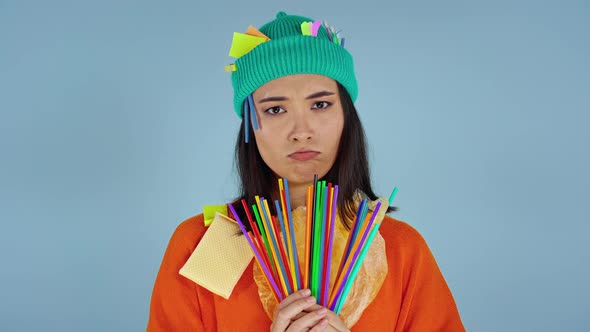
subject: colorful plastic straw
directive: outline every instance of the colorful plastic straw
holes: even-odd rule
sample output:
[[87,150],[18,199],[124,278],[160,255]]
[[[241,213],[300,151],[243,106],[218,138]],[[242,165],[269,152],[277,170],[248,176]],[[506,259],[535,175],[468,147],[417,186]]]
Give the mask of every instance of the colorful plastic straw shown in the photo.
[[249,143],[249,132],[250,128],[249,121],[249,104],[246,99],[243,104],[244,104],[243,110],[244,109],[243,115],[245,131],[245,143]]
[[[381,202],[378,202],[375,209],[372,214],[371,218],[368,225],[367,225],[360,241],[356,247],[353,251],[354,255],[351,260],[347,261],[346,272],[343,279],[342,279],[335,297],[338,301],[342,301],[341,292],[342,292],[353,269],[355,263],[361,251],[364,246],[371,227],[373,223],[381,205]],[[332,303],[330,307],[331,310],[334,310],[336,303]]]
[[249,112],[251,116],[251,119],[253,123],[253,128],[254,130],[258,130],[259,129],[257,117],[257,113],[253,99],[253,96],[251,95],[250,94],[247,98],[249,105]]
[[259,230],[264,241],[265,246],[267,251],[267,258],[270,263],[269,266],[270,266],[275,277],[278,281],[278,274],[276,266],[275,267],[271,249],[270,244],[269,245],[267,234],[264,228],[262,223],[261,218],[256,207],[256,205],[252,205],[252,210],[254,213],[257,222],[259,227]]
[[238,215],[234,208],[232,204],[228,204],[230,209],[236,219],[241,230],[253,250],[254,254],[262,268],[265,274],[267,280],[271,285],[276,295],[278,295],[278,301],[282,301],[283,297],[279,294],[281,294],[268,269],[264,264],[260,255],[260,254],[256,248]]
[[280,238],[277,230],[270,216],[270,212],[267,201],[263,198],[259,200],[263,209],[263,213],[267,222],[268,222],[268,226],[271,230],[271,238],[275,252],[277,255],[277,259],[279,263],[282,274],[281,280],[283,281],[287,289],[285,294],[292,294],[293,292],[289,280],[289,276],[288,271],[285,266],[286,266],[284,249],[282,248]]
[[262,207],[261,200],[257,195],[256,197],[257,205],[260,212],[267,236],[271,239],[268,241],[272,244],[270,247],[272,254],[272,259],[275,265],[279,279],[283,288],[284,294],[289,294],[288,289],[285,282],[285,270],[283,265],[278,255],[279,253],[278,246],[276,242],[276,238],[272,229],[271,220],[265,215]]
[[326,271],[327,279],[326,277],[325,283],[324,296],[322,305],[327,308],[328,302],[330,278],[330,273],[332,257],[333,242],[334,236],[334,231],[337,212],[337,208],[338,190],[339,188],[337,184],[333,189],[332,201],[330,213],[331,217],[330,224],[330,229],[328,237],[328,244],[327,263],[328,271]]
[[291,238],[291,244],[294,261],[295,268],[295,272],[297,277],[297,290],[302,289],[302,281],[299,264],[299,260],[297,251],[295,235],[293,219],[292,215],[290,195],[289,190],[288,183],[287,179],[284,179],[285,192],[285,196],[284,198],[286,202],[288,218],[289,222],[289,226]]
[[[296,284],[294,268],[290,253],[288,249],[290,247],[286,244],[290,243],[288,242],[286,228],[283,219],[283,215],[282,210],[279,204],[278,200],[275,200],[275,205],[280,225],[281,231],[283,235],[282,241],[279,241],[279,246],[281,250],[282,255],[288,256],[283,261],[287,268],[287,272],[290,277],[289,281],[294,292],[297,292]],[[284,250],[285,246],[287,250]]]
[[372,230],[367,241],[367,245],[364,246],[358,260],[355,265],[351,275],[339,300],[338,301],[338,306],[334,312],[338,314],[340,313],[345,300],[349,293],[350,289],[363,261],[374,238],[381,224],[380,222],[379,224],[375,225]]
[[312,210],[308,207],[312,206],[312,195],[313,187],[310,186],[307,191],[306,204],[307,207],[306,212],[306,221],[305,242],[304,265],[304,270],[303,279],[304,283],[303,288],[309,288],[310,258],[311,236],[312,214]]
[[[303,258],[300,262],[296,244],[294,223],[292,214],[288,181],[284,179],[279,180],[279,199],[274,201],[275,215],[271,213],[268,201],[263,197],[255,196],[256,203],[249,208],[245,200],[240,200],[245,212],[252,232],[248,232],[231,204],[229,206],[252,250],[260,267],[272,289],[275,298],[279,301],[300,289],[309,288],[318,303],[337,313],[341,310],[380,224],[375,222],[381,208],[381,202],[377,203],[374,210],[369,214],[368,199],[364,199],[360,202],[347,239],[338,269],[334,273],[334,281],[330,287],[335,226],[338,210],[337,206],[339,191],[338,185],[333,186],[325,181],[319,181],[316,174],[313,186],[309,186],[306,193],[306,209]],[[388,199],[390,206],[397,192],[397,186]],[[251,116],[252,104],[245,107]]]
[[[263,240],[258,228],[256,227],[247,205],[246,201],[243,198],[241,201],[243,207],[245,211],[251,228],[255,238],[258,246],[259,252],[264,252],[263,247],[266,251],[268,249],[268,245],[267,244],[266,239]],[[271,266],[267,255],[260,255],[263,259],[265,264],[270,268]]]

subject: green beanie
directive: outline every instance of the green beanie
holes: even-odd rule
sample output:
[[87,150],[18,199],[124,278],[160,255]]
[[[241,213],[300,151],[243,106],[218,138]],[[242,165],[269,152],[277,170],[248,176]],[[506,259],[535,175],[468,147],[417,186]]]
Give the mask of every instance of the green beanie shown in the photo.
[[302,23],[307,22],[313,23],[314,20],[304,17],[279,12],[274,20],[267,23],[258,30],[270,39],[259,44],[236,60],[232,73],[232,83],[234,91],[234,102],[235,112],[242,118],[244,100],[258,88],[268,82],[284,76],[296,74],[317,74],[329,77],[343,85],[354,102],[358,94],[357,82],[355,76],[352,56],[343,46],[343,40],[330,28],[323,24],[317,28],[317,35],[303,35],[302,30]]

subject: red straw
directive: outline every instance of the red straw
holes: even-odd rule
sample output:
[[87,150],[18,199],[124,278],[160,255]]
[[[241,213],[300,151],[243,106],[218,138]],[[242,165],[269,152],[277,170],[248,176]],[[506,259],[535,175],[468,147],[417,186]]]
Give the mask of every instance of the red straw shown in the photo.
[[[249,209],[248,209],[246,201],[242,198],[241,202],[247,216],[248,221],[254,234],[253,240],[259,245],[260,249],[260,253],[267,253],[266,247],[258,228],[252,217]],[[269,261],[267,254],[261,254],[261,258],[262,257],[266,266],[270,267],[272,266]],[[275,278],[278,276],[273,273],[273,275]],[[275,272],[272,268],[270,272]],[[265,250],[262,250],[263,247]]]
[[[258,251],[252,240],[236,212],[232,204],[229,204],[229,207],[235,218],[242,232],[246,238],[250,245],[259,263],[259,265],[262,260]],[[272,278],[270,272],[266,266],[262,265],[261,267],[265,273],[267,280],[271,285],[271,287],[276,288],[275,296],[278,292],[278,287]],[[278,295],[277,301],[282,301],[282,296]]]
[[[259,253],[263,253],[259,244],[257,241],[253,241],[255,245]],[[275,287],[271,287],[271,288],[278,302],[279,301],[279,297],[280,298],[277,292],[274,288]],[[262,271],[264,271],[262,267],[262,266],[258,260],[259,259],[255,259],[259,267]],[[264,264],[267,264],[266,261],[265,257],[266,256],[261,254],[260,257],[261,257],[265,260]],[[247,233],[249,234],[252,239],[253,240],[256,238],[252,237],[253,234],[250,232]],[[267,282],[271,283],[270,282],[268,278],[269,277],[265,275]]]

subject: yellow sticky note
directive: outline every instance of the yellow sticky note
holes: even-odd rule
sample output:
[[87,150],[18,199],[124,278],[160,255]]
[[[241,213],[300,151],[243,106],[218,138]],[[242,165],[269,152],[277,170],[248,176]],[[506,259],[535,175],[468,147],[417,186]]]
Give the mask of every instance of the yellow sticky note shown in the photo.
[[239,227],[234,221],[229,218],[217,213],[212,223],[187,261],[179,271],[179,274],[189,279],[212,292],[226,299],[229,298],[235,286],[254,256],[246,238],[241,232]]
[[228,72],[232,72],[237,70],[237,68],[235,64],[232,64],[225,66],[225,71]]
[[216,213],[220,213],[224,215],[228,215],[228,210],[226,205],[222,205],[208,205],[203,207],[204,222],[205,226],[209,226],[213,220],[216,214]]
[[265,35],[264,34],[254,27],[250,25],[247,30],[246,34],[253,36],[256,36],[264,38],[267,40],[270,40],[270,38]]
[[253,36],[241,33],[235,32],[233,37],[232,44],[230,50],[229,56],[233,57],[238,58],[242,56],[247,53],[260,44],[267,41],[267,39],[263,37]]

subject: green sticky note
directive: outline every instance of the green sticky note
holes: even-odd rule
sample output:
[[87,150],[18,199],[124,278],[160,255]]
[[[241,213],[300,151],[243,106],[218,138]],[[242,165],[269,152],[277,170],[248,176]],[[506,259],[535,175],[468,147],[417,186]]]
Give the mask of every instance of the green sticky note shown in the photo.
[[235,32],[233,37],[232,44],[230,50],[229,56],[236,58],[240,57],[247,53],[260,44],[267,41],[267,39],[262,37],[257,36],[253,36],[241,33]]
[[310,22],[303,22],[302,24],[301,22],[301,27],[302,35],[312,36],[311,35],[311,27],[312,23]]
[[228,213],[227,209],[227,205],[223,204],[225,205],[211,205],[205,206],[203,207],[204,223],[206,227],[210,225],[214,218],[216,213],[219,213],[225,215],[226,217]]

